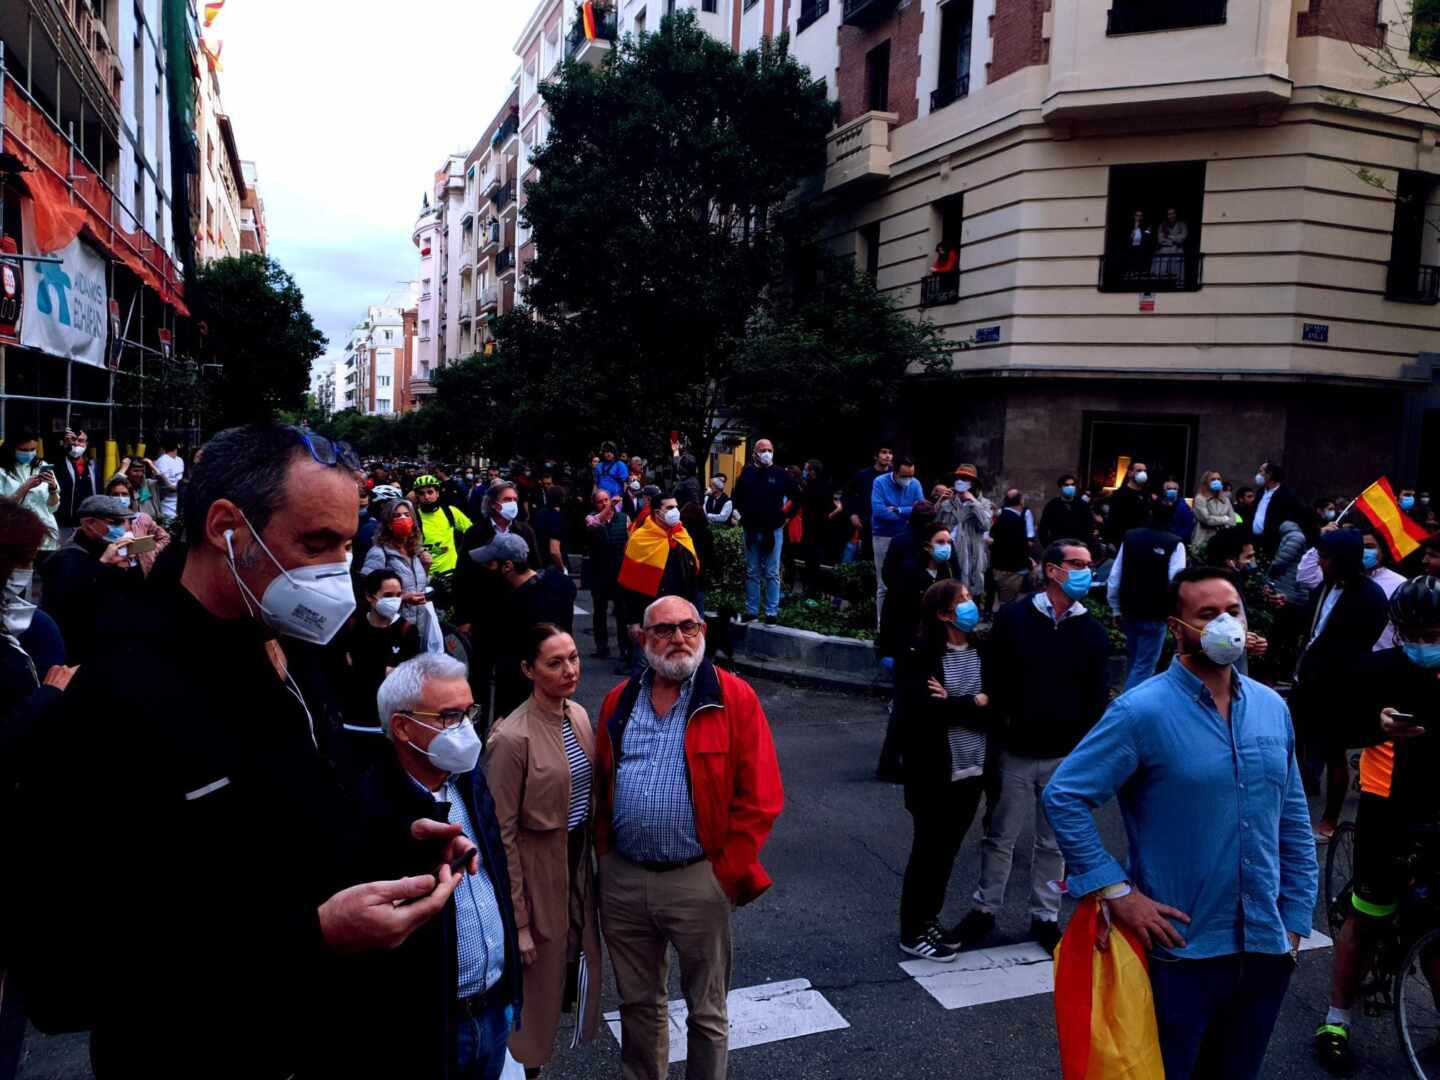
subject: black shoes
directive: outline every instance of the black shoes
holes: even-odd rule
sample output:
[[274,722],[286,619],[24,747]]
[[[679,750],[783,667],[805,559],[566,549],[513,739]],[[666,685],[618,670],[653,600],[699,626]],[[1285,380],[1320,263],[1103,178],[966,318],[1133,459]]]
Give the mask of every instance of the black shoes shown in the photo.
[[902,936],[899,946],[903,952],[915,957],[942,963],[954,961],[958,955],[957,950],[945,943],[942,939],[943,935],[937,923],[932,921],[921,934],[914,938],[908,939]]
[[778,616],[766,615],[763,620],[764,624],[768,626],[778,625]]
[[1030,926],[1030,937],[1044,948],[1047,954],[1053,955],[1062,937],[1059,927],[1058,922],[1032,919]]
[[973,908],[961,921],[942,935],[942,942],[953,949],[968,950],[978,946],[993,933],[996,922],[995,915]]
[[1327,1072],[1334,1076],[1343,1077],[1349,1076],[1353,1067],[1353,1055],[1350,1044],[1350,1033],[1347,1025],[1325,1023],[1321,1025],[1315,1033],[1314,1042],[1315,1055],[1318,1061]]

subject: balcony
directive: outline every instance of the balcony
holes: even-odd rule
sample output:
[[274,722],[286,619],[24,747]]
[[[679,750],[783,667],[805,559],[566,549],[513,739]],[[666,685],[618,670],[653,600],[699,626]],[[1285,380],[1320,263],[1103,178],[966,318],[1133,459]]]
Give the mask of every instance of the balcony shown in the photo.
[[466,207],[462,212],[460,219],[462,228],[467,228],[473,224],[475,213],[474,208]]
[[480,190],[480,196],[482,200],[492,200],[504,184],[501,170],[497,168],[494,172],[486,177],[482,182]]
[[802,0],[798,19],[796,32],[797,36],[829,12],[830,8],[830,0]]
[[518,134],[519,126],[519,119],[518,110],[511,113],[493,135],[491,145],[492,149],[501,147],[511,138]]
[[865,29],[872,28],[889,17],[897,5],[897,0],[844,0],[842,20],[844,24]]
[[614,42],[618,36],[618,18],[614,8],[595,5],[593,9],[595,32],[593,38],[587,35],[583,14],[578,14],[567,40],[567,55],[576,62],[598,70],[612,51]]
[[960,276],[958,270],[945,273],[933,273],[921,278],[921,296],[920,307],[927,308],[958,303],[960,298],[959,287]]
[[471,301],[467,299],[461,302],[459,313],[459,321],[461,325],[467,325],[471,323],[473,315],[473,306]]
[[499,289],[493,285],[480,290],[478,304],[478,311],[483,314],[497,312],[499,301]]
[[498,254],[495,259],[495,266],[497,274],[514,273],[516,266],[516,255],[514,247],[507,247]]
[[1099,259],[1099,291],[1104,292],[1138,293],[1147,292],[1181,292],[1198,291],[1203,285],[1203,254],[1194,252],[1175,255],[1155,254],[1136,257],[1127,252],[1104,254]]
[[832,131],[827,138],[827,164],[823,190],[827,193],[856,182],[889,180],[891,170],[890,130],[898,121],[898,113],[872,111],[864,114]]
[[969,75],[967,74],[944,83],[932,91],[930,105],[931,112],[937,111],[960,99],[967,97],[969,89]]
[[516,182],[511,180],[500,188],[492,200],[497,211],[502,211],[509,204],[515,201],[516,193]]
[[1163,4],[1149,0],[1113,0],[1114,5],[1108,13],[1106,34],[1111,36],[1127,34],[1175,30],[1207,26],[1223,25],[1226,21],[1226,0],[1164,0]]
[[1435,304],[1440,301],[1440,266],[1420,264],[1392,264],[1387,273],[1386,298],[1398,302],[1422,304]]
[[500,221],[494,220],[482,225],[479,236],[479,250],[482,255],[487,254],[497,247],[501,238]]

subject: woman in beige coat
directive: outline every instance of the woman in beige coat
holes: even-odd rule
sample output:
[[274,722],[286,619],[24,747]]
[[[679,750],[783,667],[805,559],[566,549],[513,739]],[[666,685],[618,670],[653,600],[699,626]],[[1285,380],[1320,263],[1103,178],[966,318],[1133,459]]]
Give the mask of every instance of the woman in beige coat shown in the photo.
[[1235,525],[1235,513],[1231,500],[1223,492],[1223,479],[1218,471],[1211,470],[1204,473],[1193,503],[1193,510],[1196,521],[1196,526],[1191,542],[1191,551],[1198,555],[1217,532]]
[[594,1037],[599,1023],[600,957],[593,849],[593,780],[595,737],[586,711],[570,699],[578,684],[581,660],[572,636],[550,623],[529,629],[521,670],[533,683],[532,697],[493,728],[487,745],[486,771],[506,852],[524,976],[524,998],[519,1029],[510,1037],[509,1050],[532,1077],[549,1061],[561,1011],[574,1008],[579,1016],[571,1048]]

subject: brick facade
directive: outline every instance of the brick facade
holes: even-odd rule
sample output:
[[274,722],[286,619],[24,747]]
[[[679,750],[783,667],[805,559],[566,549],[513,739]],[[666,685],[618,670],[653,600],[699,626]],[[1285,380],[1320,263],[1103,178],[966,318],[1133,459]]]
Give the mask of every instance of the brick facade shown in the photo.
[[987,65],[987,83],[992,83],[1026,67],[1048,63],[1049,55],[1049,42],[1044,36],[1043,27],[1044,15],[1050,8],[1050,0],[995,0],[995,12],[990,18],[990,35],[992,39],[992,59]]
[[901,0],[893,16],[869,31],[843,24],[838,30],[840,57],[837,74],[837,95],[840,106],[839,122],[844,123],[868,111],[866,58],[869,51],[890,40],[889,111],[899,114],[899,125],[911,122],[918,117],[917,89],[920,65],[920,40],[924,18],[919,0]]
[[1321,36],[1347,41],[1362,47],[1378,48],[1384,45],[1384,26],[1378,20],[1378,10],[1375,0],[1309,0],[1309,10],[1300,12],[1297,17],[1297,33],[1298,37]]

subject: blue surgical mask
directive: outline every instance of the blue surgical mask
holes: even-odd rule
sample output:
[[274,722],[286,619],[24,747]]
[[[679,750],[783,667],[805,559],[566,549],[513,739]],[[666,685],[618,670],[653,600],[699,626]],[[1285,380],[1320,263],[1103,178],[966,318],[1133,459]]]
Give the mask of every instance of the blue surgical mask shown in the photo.
[[952,545],[944,544],[933,545],[931,550],[932,557],[936,563],[944,564],[949,562],[953,553],[953,549]]
[[1219,480],[1212,480],[1209,484],[1209,490],[1213,493],[1220,493],[1223,489],[1223,483]]
[[978,607],[973,600],[966,600],[957,605],[953,615],[954,624],[960,631],[968,633],[973,631],[980,621],[980,615]]
[[124,527],[119,525],[112,525],[107,530],[104,537],[107,543],[113,543],[122,539],[125,535],[126,531]]
[[966,493],[970,491],[972,486],[970,481],[962,480],[955,483],[955,489],[956,493]]
[[1066,485],[1061,488],[1061,494],[1067,499],[1072,499],[1076,496],[1077,490],[1076,486],[1072,484],[1073,485]]
[[1408,512],[1414,508],[1416,499],[1412,496],[1402,496],[1399,500],[1399,504],[1401,509]]
[[1167,489],[1164,494],[1165,499],[1170,502],[1178,502],[1178,490],[1171,490]]
[[18,465],[29,465],[37,458],[37,451],[17,451],[15,453],[15,459]]
[[1378,549],[1365,548],[1362,557],[1364,569],[1368,571],[1372,571],[1380,565],[1380,557]]
[[1080,600],[1089,594],[1093,579],[1093,572],[1089,568],[1082,570],[1072,569],[1068,571],[1066,580],[1061,583],[1061,587],[1066,596],[1072,600]]
[[1440,643],[1423,644],[1419,643],[1403,643],[1403,649],[1408,659],[1417,666],[1425,670],[1435,671],[1440,669]]

